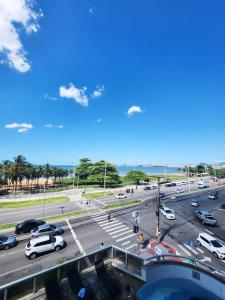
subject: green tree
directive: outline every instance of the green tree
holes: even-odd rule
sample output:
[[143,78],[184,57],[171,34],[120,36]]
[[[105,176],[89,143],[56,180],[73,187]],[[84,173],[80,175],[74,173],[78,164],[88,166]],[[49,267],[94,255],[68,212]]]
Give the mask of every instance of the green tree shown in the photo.
[[141,171],[137,171],[133,170],[134,171],[129,171],[125,177],[124,178],[125,181],[131,183],[138,185],[140,184],[140,181],[148,178],[147,174]]
[[79,179],[80,181],[84,181],[88,178],[92,171],[92,165],[93,165],[90,159],[85,157],[86,158],[82,158],[79,160],[79,164],[76,166],[75,170],[75,174],[74,174],[77,179],[78,175],[79,173]]
[[101,160],[94,163],[93,163],[90,170],[91,172],[87,179],[88,181],[93,183],[97,183],[101,186],[104,186],[104,180],[107,186],[117,185],[121,184],[121,180],[115,165],[112,164],[104,161],[105,160]]

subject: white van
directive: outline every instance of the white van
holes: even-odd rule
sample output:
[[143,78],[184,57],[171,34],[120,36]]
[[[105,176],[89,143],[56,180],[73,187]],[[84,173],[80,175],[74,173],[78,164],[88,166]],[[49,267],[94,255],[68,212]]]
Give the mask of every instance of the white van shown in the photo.
[[209,181],[207,180],[200,180],[199,182],[198,180],[197,186],[198,184],[198,188],[203,188],[201,189],[205,188],[208,188],[209,186]]
[[225,257],[225,247],[222,243],[215,239],[216,238],[206,233],[199,233],[199,235],[197,239],[197,242],[199,245],[204,247],[211,252],[217,257],[221,259],[224,259]]

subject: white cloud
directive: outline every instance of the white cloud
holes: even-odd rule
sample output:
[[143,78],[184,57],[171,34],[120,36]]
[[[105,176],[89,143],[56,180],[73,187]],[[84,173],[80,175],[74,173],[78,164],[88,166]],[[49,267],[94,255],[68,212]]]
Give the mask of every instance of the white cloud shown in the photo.
[[45,123],[44,127],[49,128],[53,128],[53,127],[61,129],[64,128],[64,125],[58,125],[56,126],[50,123],[46,124]]
[[130,117],[135,113],[141,113],[144,111],[140,108],[142,107],[136,106],[132,106],[128,109],[127,113],[129,117],[130,115]]
[[29,62],[26,57],[26,52],[23,47],[19,34],[20,32],[17,25],[21,25],[27,33],[37,32],[39,28],[38,20],[42,15],[41,11],[35,11],[34,6],[37,0],[12,0],[14,1],[6,0],[0,0],[0,54],[4,54],[3,55],[5,59],[4,62],[6,62],[13,68],[20,72],[26,72],[30,70],[31,66]]
[[30,129],[26,128],[21,128],[16,131],[19,133],[23,133],[28,131]]
[[97,85],[96,87],[96,91],[95,89],[91,95],[92,98],[96,98],[102,96],[102,92],[103,93],[105,89],[104,85]]
[[59,93],[60,97],[69,98],[67,99],[72,99],[76,102],[84,106],[88,106],[88,101],[89,101],[87,96],[86,93],[87,88],[85,87],[80,88],[80,89],[76,87],[71,83],[70,83],[68,88],[64,87],[66,86],[61,86],[59,89]]
[[53,125],[49,123],[44,125],[46,126],[44,127],[48,128],[52,128],[53,126]]
[[44,94],[44,98],[51,100],[56,100],[59,98],[52,96],[47,95],[49,94]]
[[26,132],[34,127],[32,126],[34,125],[27,123],[9,123],[11,124],[6,124],[4,127],[4,128],[9,129],[17,129],[18,134],[19,133],[23,133]]
[[103,120],[99,118],[100,119],[95,120],[99,123]]
[[96,14],[94,12],[94,8],[92,6],[89,10],[89,13],[92,15]]

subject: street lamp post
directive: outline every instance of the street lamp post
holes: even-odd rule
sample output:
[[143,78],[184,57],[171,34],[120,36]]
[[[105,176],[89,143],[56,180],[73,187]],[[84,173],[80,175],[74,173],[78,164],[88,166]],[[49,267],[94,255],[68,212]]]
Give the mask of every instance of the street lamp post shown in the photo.
[[43,205],[42,217],[44,218],[45,214],[45,184],[44,182],[44,186],[43,193],[44,191]]
[[159,214],[160,210],[160,177],[157,177],[158,181],[157,197],[157,203],[156,218],[157,216],[156,221],[157,225],[156,226],[156,239],[157,243],[160,243],[160,235],[161,237],[160,228],[160,212]]
[[77,191],[79,187],[79,173],[77,173]]
[[191,192],[190,179],[190,175],[189,164],[188,167],[188,180],[189,194]]

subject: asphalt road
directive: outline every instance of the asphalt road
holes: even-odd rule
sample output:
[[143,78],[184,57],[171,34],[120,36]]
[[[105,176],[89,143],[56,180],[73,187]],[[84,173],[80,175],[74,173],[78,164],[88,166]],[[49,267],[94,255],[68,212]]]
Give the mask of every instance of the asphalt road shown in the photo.
[[[86,209],[86,199],[81,200],[80,195],[81,191],[73,190],[68,191],[52,193],[45,197],[60,196],[67,196],[70,198],[70,202],[64,203],[58,203],[46,205],[44,207],[44,216],[53,216],[61,213],[60,207],[64,206],[64,212],[73,212],[79,210]],[[17,223],[21,222],[26,219],[37,218],[43,218],[43,205],[38,206],[28,207],[24,208],[4,209],[0,209],[0,224]],[[109,205],[124,201],[135,200],[145,200],[155,198],[157,190],[144,191],[143,187],[139,187],[137,191],[135,191],[133,195],[127,193],[127,198],[122,200],[116,199],[115,195],[107,196],[105,198],[91,199],[91,203],[94,203],[94,207],[102,208],[106,205]],[[166,196],[168,197],[175,194],[177,187],[167,187],[161,186],[161,191],[165,192]],[[199,193],[205,192],[205,190],[198,189],[196,181],[195,183],[191,184],[190,185],[191,192],[195,191]],[[182,185],[181,187],[186,194],[189,190],[189,185]],[[89,189],[91,190],[87,192],[93,192],[93,189]],[[120,190],[124,192],[124,188]],[[0,200],[3,200],[2,197]]]
[[[155,219],[156,203],[154,197],[150,200],[145,202],[137,207],[132,207],[120,209],[112,213],[112,221],[108,222],[106,213],[96,214],[77,220],[71,220],[70,223],[83,250],[87,253],[99,248],[101,241],[106,245],[113,244],[138,254],[141,249],[136,247],[137,235],[132,231],[133,224],[132,211],[138,210],[140,218],[140,232],[143,232],[146,241],[155,239],[156,220]],[[212,254],[202,247],[192,247],[186,242],[191,242],[195,243],[197,237],[200,232],[210,232],[225,242],[225,211],[218,210],[221,203],[225,202],[225,189],[221,189],[219,200],[212,200],[208,199],[208,193],[191,197],[197,197],[200,203],[199,209],[209,210],[218,220],[219,227],[211,227],[204,225],[195,218],[194,213],[195,208],[190,206],[190,199],[185,196],[179,196],[173,200],[169,198],[163,200],[169,208],[175,209],[176,219],[172,221],[166,219],[160,214],[162,239],[176,249],[178,253],[187,257],[193,257],[207,261],[215,267],[225,271],[225,266],[224,262],[214,257]],[[59,259],[73,256],[75,252],[80,249],[70,229],[65,224],[65,229],[64,238],[68,245],[59,252],[46,254],[39,257],[33,261],[28,260],[24,254],[26,240],[20,242],[18,246],[9,250],[0,250],[0,285],[48,267],[55,265]],[[28,240],[29,236],[27,235],[21,238]]]

